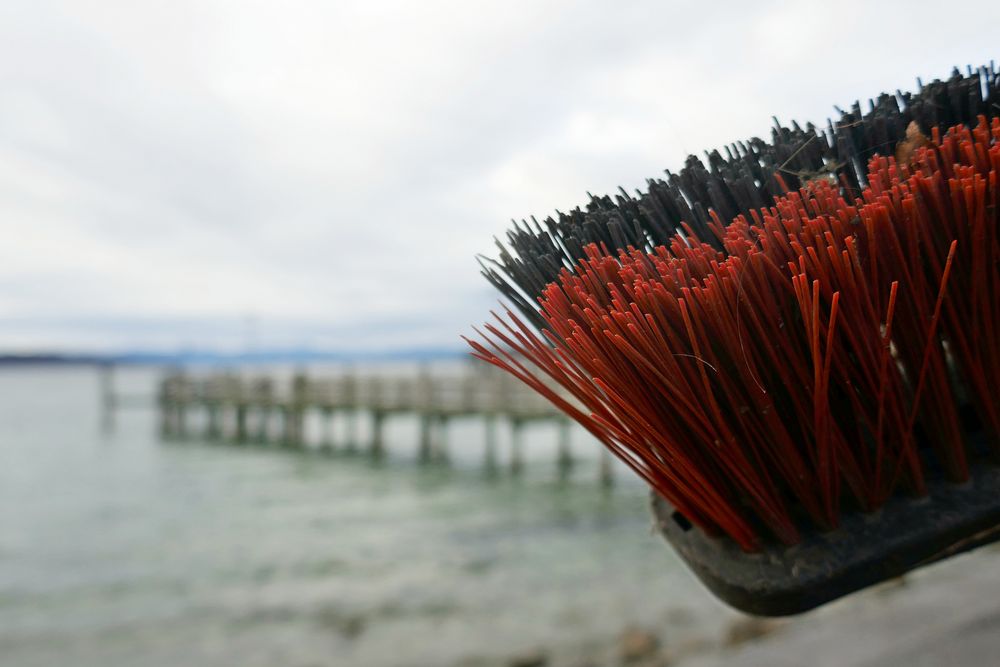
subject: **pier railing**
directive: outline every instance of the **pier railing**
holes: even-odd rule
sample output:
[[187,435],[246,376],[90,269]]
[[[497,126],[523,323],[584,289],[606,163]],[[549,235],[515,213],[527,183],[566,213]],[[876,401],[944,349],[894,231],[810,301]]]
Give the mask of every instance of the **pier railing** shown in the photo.
[[[516,473],[523,468],[523,426],[533,422],[547,421],[559,424],[558,462],[562,470],[573,464],[569,443],[570,421],[546,399],[507,374],[485,365],[469,365],[461,370],[435,371],[425,368],[415,373],[364,373],[350,371],[314,376],[299,371],[286,378],[231,373],[195,374],[177,371],[167,374],[159,384],[158,401],[162,434],[170,439],[194,435],[193,422],[200,424],[199,436],[211,440],[239,443],[272,443],[294,448],[305,448],[307,415],[318,414],[323,432],[320,449],[369,452],[374,458],[383,456],[388,445],[383,435],[386,421],[398,415],[413,415],[419,419],[418,456],[423,462],[447,457],[445,437],[449,420],[475,416],[483,421],[487,461],[497,459],[497,423],[505,420],[511,428],[510,469]],[[346,434],[336,443],[330,425],[335,417],[346,420]],[[601,447],[600,475],[603,481],[610,482],[611,464]],[[370,422],[366,442],[360,442],[358,424],[361,418]]]

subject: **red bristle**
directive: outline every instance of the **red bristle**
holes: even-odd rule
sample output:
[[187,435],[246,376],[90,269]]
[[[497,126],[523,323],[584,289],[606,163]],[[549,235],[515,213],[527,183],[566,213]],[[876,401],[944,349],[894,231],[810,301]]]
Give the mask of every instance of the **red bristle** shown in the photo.
[[977,128],[932,129],[932,142],[901,159],[875,156],[869,164],[868,187],[855,197],[846,189],[821,179],[725,226],[713,211],[708,229],[723,243],[724,252],[703,242],[689,229],[648,254],[632,248],[611,255],[606,248],[587,247],[584,259],[545,289],[538,303],[548,330],[541,336],[509,311],[481,335],[488,345],[470,340],[475,355],[501,367],[539,391],[583,425],[700,529],[729,536],[748,552],[772,539],[795,544],[805,526],[801,515],[821,530],[837,526],[845,500],[870,511],[901,491],[925,494],[927,476],[938,470],[957,482],[967,478],[973,456],[961,401],[967,401],[995,454],[1000,455],[1000,404],[993,394],[1000,381],[1000,120],[981,118]]

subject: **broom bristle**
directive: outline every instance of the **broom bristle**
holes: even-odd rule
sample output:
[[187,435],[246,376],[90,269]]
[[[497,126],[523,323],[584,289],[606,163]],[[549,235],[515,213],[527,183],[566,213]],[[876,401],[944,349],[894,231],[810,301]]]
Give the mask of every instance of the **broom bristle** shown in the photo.
[[506,370],[548,396],[599,439],[694,524],[712,534],[726,534],[749,552],[770,541],[797,543],[802,529],[831,529],[848,508],[876,509],[895,493],[923,494],[930,474],[964,481],[979,438],[992,455],[1000,455],[1000,338],[1000,119],[982,116],[974,130],[959,125],[942,137],[935,126],[908,136],[917,143],[895,157],[872,157],[858,196],[822,178],[726,225],[713,210],[703,228],[675,234],[654,249],[588,244],[571,270],[564,267],[541,292],[539,312],[546,331],[541,335],[510,310],[480,332],[483,341],[470,341],[475,355]]
[[584,248],[593,242],[614,251],[631,246],[645,250],[667,243],[677,232],[690,233],[720,250],[722,246],[711,232],[712,211],[726,221],[769,205],[779,196],[821,180],[832,180],[853,197],[866,185],[865,166],[875,153],[885,154],[904,139],[911,126],[928,135],[933,127],[974,124],[980,114],[990,118],[1000,115],[1000,77],[992,64],[962,74],[956,68],[948,80],[930,82],[915,93],[884,94],[870,101],[867,113],[856,103],[820,133],[813,125],[784,127],[776,119],[770,143],[756,138],[732,144],[723,150],[706,153],[707,164],[692,155],[677,174],[667,172],[666,179],[649,179],[646,191],[591,198],[585,210],[579,208],[539,221],[515,223],[504,244],[498,241],[499,257],[482,261],[483,274],[532,324],[543,325],[535,300],[560,273],[585,257]]

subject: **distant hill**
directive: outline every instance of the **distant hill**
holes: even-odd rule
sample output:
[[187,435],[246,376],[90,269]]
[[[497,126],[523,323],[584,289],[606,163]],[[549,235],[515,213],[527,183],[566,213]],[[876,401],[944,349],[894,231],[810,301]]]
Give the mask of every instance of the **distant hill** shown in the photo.
[[8,365],[96,365],[108,363],[147,365],[216,364],[312,363],[332,363],[356,361],[380,362],[385,361],[425,361],[459,359],[468,355],[462,348],[422,348],[369,351],[329,351],[306,349],[280,349],[230,353],[206,350],[156,351],[134,350],[101,354],[43,352],[22,354],[16,353],[0,353],[0,366]]
[[85,365],[102,363],[107,360],[100,356],[76,354],[42,353],[19,354],[13,353],[0,353],[0,366],[5,365]]

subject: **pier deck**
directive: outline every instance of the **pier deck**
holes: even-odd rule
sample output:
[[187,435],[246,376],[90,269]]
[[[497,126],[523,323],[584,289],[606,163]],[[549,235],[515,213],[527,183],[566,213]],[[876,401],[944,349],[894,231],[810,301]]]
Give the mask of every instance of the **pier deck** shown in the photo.
[[[558,425],[558,463],[562,469],[573,464],[569,443],[571,421],[547,400],[511,376],[484,365],[471,365],[459,371],[435,372],[426,369],[410,374],[363,373],[347,371],[316,377],[299,372],[287,377],[230,373],[194,374],[179,371],[166,374],[158,388],[161,433],[167,438],[181,439],[193,434],[192,424],[197,421],[201,437],[213,441],[270,443],[292,448],[306,448],[306,419],[311,413],[320,416],[323,434],[321,447],[330,450],[364,451],[381,458],[386,452],[385,421],[402,414],[419,418],[419,460],[430,461],[447,457],[445,437],[449,420],[474,417],[483,421],[487,459],[497,460],[497,422],[508,422],[511,430],[509,469],[516,474],[523,468],[523,426],[533,422],[550,422]],[[611,481],[611,461],[601,447],[600,477],[605,484]],[[346,435],[335,443],[331,426],[333,419],[346,420]],[[371,423],[365,443],[359,437],[358,422],[363,419]]]

